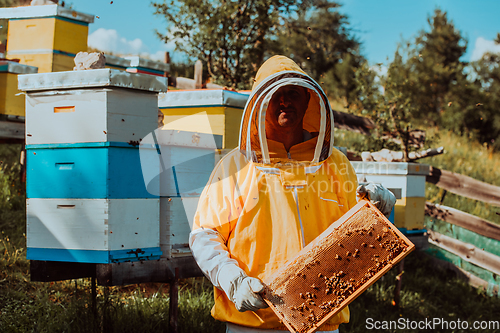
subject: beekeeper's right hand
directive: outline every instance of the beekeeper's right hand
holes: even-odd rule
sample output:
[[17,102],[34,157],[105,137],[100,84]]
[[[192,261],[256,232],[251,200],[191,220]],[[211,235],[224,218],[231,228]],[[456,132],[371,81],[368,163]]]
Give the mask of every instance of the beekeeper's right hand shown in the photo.
[[229,298],[234,304],[237,310],[241,312],[248,311],[256,311],[260,309],[268,307],[262,298],[259,293],[263,291],[265,286],[260,280],[256,278],[248,277],[242,269],[236,265],[232,264],[226,264],[220,270],[218,280],[220,286]]

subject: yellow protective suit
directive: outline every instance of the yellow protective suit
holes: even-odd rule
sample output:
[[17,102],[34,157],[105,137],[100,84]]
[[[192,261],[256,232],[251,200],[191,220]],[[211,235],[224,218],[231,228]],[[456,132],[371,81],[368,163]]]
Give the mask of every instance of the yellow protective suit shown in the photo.
[[[329,103],[320,87],[291,60],[281,56],[275,56],[264,63],[258,72],[252,92],[243,114],[239,147],[224,157],[215,168],[199,202],[190,243],[194,256],[202,270],[217,287],[218,271],[226,264],[236,264],[245,271],[248,276],[265,279],[356,204],[357,179],[351,164],[343,154],[333,147],[333,115]],[[264,128],[267,105],[273,93],[282,85],[302,85],[309,90],[311,96],[304,120],[304,138],[313,137],[293,147],[287,152],[281,143],[266,139]],[[287,330],[270,308],[254,311],[239,312],[223,291],[215,288],[215,304],[211,312],[215,319],[253,328]],[[321,330],[336,330],[339,324],[349,322],[349,311],[347,307],[322,325]],[[198,237],[202,233],[205,237]]]

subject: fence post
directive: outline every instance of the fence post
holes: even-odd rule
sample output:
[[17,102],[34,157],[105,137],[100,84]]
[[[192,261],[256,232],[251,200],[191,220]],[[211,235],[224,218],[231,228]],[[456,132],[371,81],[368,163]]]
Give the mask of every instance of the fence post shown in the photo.
[[170,284],[170,290],[169,294],[170,298],[169,311],[169,333],[177,333],[178,331],[177,323],[178,315],[178,278],[179,272],[178,274],[179,268],[176,266],[175,271],[174,280]]

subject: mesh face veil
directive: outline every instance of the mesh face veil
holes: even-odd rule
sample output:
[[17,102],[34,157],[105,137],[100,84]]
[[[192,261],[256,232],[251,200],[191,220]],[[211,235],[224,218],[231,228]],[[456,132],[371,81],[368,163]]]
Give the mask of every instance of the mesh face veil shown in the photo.
[[246,158],[255,162],[267,164],[271,162],[266,136],[265,125],[266,113],[271,99],[276,92],[282,87],[289,85],[299,86],[308,89],[311,97],[306,111],[304,117],[304,129],[318,136],[313,159],[306,162],[315,163],[320,162],[326,159],[331,153],[333,146],[333,131],[334,125],[333,112],[324,92],[318,84],[311,78],[302,72],[286,70],[268,76],[261,81],[254,89],[246,105],[240,128],[240,134],[239,149],[243,152],[245,152]]

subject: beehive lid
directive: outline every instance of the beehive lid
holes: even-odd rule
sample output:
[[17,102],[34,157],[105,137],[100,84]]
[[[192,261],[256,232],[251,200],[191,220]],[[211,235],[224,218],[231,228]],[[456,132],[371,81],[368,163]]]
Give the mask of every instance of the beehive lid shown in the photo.
[[141,68],[162,71],[164,72],[169,71],[170,65],[166,63],[143,58],[141,58],[138,56],[130,56],[125,58],[130,61],[129,67]]
[[107,65],[115,66],[124,68],[130,67],[130,60],[128,59],[112,55],[105,54],[105,58],[106,64]]
[[265,300],[291,332],[311,333],[318,329],[326,320],[338,313],[377,280],[414,249],[414,245],[368,201],[362,200],[348,212],[303,249],[298,254],[274,274],[263,281],[267,286],[264,296]]
[[429,175],[430,173],[429,165],[416,163],[396,162],[358,162],[352,161],[351,163],[354,169],[356,174],[365,174],[388,175]]
[[0,61],[0,72],[7,73],[22,74],[26,74],[37,73],[38,71],[38,67],[21,64],[18,63],[13,61]]
[[159,94],[159,107],[164,108],[200,107],[206,106],[210,107],[227,106],[243,109],[245,106],[248,99],[249,95],[227,90],[219,89],[201,89],[197,90],[186,90],[170,91],[166,94]]
[[0,9],[0,19],[20,19],[37,18],[58,16],[70,19],[87,23],[94,23],[94,15],[87,14],[75,11],[67,7],[63,7],[56,4],[52,5],[26,6],[3,8]]
[[130,73],[113,69],[106,68],[100,69],[73,71],[18,75],[18,89],[22,91],[35,91],[99,87],[117,87],[156,92],[163,92],[167,91],[167,78],[143,74]]

